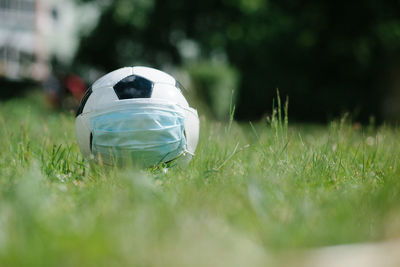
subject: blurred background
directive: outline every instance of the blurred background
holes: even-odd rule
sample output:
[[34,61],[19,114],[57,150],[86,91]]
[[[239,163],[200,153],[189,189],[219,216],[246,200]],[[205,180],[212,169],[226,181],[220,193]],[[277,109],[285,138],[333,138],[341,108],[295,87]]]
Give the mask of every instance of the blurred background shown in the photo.
[[374,120],[395,122],[400,120],[400,0],[359,0],[349,1],[291,0],[107,0],[0,0],[0,99],[22,96],[33,88],[42,88],[53,108],[74,109],[88,85],[105,73],[124,66],[143,65],[159,68],[175,76],[186,88],[198,106],[215,119],[222,120],[228,118],[231,104],[236,106],[236,120],[258,120],[269,114],[278,88],[282,97],[289,96],[289,120],[301,122],[326,122],[349,112],[354,120],[364,123]]

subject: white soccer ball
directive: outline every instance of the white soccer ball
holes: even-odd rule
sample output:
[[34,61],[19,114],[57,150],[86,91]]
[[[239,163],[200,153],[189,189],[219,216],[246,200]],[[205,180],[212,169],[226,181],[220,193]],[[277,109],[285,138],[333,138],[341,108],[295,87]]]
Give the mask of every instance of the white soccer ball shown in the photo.
[[[125,152],[124,157],[133,146],[135,150],[132,154],[132,161],[143,156],[142,161],[151,153],[151,159],[141,163],[148,166],[163,162],[169,162],[179,157],[179,162],[188,163],[194,154],[197,146],[199,134],[199,121],[197,111],[190,107],[181,90],[181,86],[173,77],[166,73],[156,69],[145,67],[125,67],[107,74],[96,81],[87,91],[83,98],[77,111],[75,125],[78,144],[82,153],[86,157],[102,158],[103,162],[113,164],[112,158],[119,155],[113,154],[116,150]],[[163,145],[179,139],[181,141],[179,147]],[[174,127],[169,120],[179,124],[180,128],[176,128],[174,133],[168,132]],[[114,134],[111,137],[104,138],[104,134]],[[166,111],[169,118],[161,118]],[[101,149],[104,144],[108,150]],[[136,134],[126,135],[129,131]],[[120,139],[118,135],[125,135]],[[110,140],[110,144],[104,143]],[[173,151],[169,154],[168,149]]]

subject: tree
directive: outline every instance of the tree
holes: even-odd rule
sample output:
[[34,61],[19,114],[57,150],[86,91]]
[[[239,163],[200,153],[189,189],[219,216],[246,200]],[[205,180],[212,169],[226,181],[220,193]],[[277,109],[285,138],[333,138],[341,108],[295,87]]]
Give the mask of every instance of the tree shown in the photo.
[[111,2],[104,10],[98,25],[90,35],[83,38],[76,62],[92,65],[105,71],[111,70],[124,65],[144,63],[159,67],[166,64],[182,64],[182,57],[179,46],[183,40],[194,40],[200,48],[200,59],[225,58],[240,72],[240,78],[237,117],[241,119],[258,118],[271,109],[271,104],[277,88],[291,99],[290,107],[292,119],[324,121],[346,110],[359,113],[358,119],[366,121],[371,114],[381,117],[381,107],[388,80],[385,75],[398,61],[400,54],[400,3],[394,0],[384,1],[365,0],[345,1],[331,1],[305,0],[301,1],[283,0],[194,0],[190,1],[178,0],[117,0]]

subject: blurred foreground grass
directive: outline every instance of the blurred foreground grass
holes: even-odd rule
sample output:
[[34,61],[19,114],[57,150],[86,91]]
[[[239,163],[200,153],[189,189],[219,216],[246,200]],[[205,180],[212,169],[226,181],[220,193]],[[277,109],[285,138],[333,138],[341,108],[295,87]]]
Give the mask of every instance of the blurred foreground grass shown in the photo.
[[168,172],[131,169],[105,168],[90,164],[81,157],[75,139],[73,114],[52,112],[46,108],[40,96],[35,95],[28,98],[8,101],[0,104],[0,266],[112,266],[130,265],[141,266],[261,266],[278,264],[282,252],[325,245],[379,240],[400,237],[399,129],[387,127],[355,127],[344,120],[335,122],[325,127],[306,125],[289,127],[275,115],[270,121],[239,125],[235,122],[224,124],[209,121],[201,116],[201,137],[196,156],[187,168],[171,168]]

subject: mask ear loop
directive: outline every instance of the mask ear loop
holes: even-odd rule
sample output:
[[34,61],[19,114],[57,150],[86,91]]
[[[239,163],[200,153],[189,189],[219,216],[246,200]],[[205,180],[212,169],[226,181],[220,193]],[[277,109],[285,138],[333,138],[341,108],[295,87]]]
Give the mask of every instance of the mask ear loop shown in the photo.
[[194,154],[190,152],[186,149],[179,155],[179,156],[174,159],[171,160],[167,162],[165,162],[168,166],[167,168],[173,167],[174,166],[179,165],[181,159],[185,158],[187,155],[191,155],[189,156],[194,157]]
[[191,155],[193,158],[195,155],[196,154],[192,153],[186,149],[182,152],[181,156],[182,155],[185,156],[187,154]]
[[[179,160],[180,159],[186,157],[187,155],[191,155],[189,156],[194,157],[195,155],[195,154],[190,152],[187,148],[187,144],[186,142],[186,146],[182,153],[176,158],[170,161],[170,162],[174,162],[174,161],[178,162]],[[185,140],[187,140],[186,137],[186,132],[185,135]]]
[[188,154],[192,156],[193,158],[195,155],[195,154],[190,152],[187,148],[188,144],[188,143],[187,139],[188,141],[186,134],[186,130],[184,130],[184,135],[186,143],[184,151],[180,154],[178,158],[182,156],[181,155],[186,156],[186,154]]
[[[186,141],[186,145],[183,151],[179,156],[174,159],[171,160],[167,162],[164,162],[167,164],[171,164],[171,167],[173,163],[174,163],[178,164],[179,160],[184,157],[188,154],[192,157],[196,156],[195,155],[195,154],[190,152],[190,151],[187,150],[187,142],[186,131],[184,131],[184,137]],[[164,158],[165,158],[169,155],[167,154]],[[161,163],[163,159],[159,162],[159,164]]]

